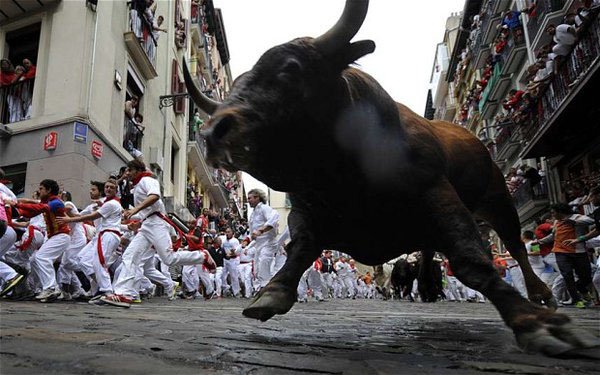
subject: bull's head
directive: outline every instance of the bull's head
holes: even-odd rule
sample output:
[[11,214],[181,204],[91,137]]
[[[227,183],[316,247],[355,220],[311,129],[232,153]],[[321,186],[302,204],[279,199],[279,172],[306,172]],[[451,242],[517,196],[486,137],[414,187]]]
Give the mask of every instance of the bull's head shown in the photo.
[[[263,54],[252,70],[243,74],[235,80],[228,98],[222,104],[205,97],[195,84],[184,63],[185,81],[191,96],[197,105],[212,116],[202,134],[206,141],[208,162],[217,167],[222,167],[230,171],[241,170],[248,172],[276,189],[289,191],[315,174],[320,162],[336,149],[332,143],[331,129],[343,110],[352,102],[348,84],[341,74],[352,62],[365,55],[374,51],[375,43],[369,40],[349,43],[364,21],[368,6],[368,0],[347,0],[342,16],[330,30],[318,38],[300,38],[272,48]],[[315,160],[311,150],[318,150],[320,160]]]

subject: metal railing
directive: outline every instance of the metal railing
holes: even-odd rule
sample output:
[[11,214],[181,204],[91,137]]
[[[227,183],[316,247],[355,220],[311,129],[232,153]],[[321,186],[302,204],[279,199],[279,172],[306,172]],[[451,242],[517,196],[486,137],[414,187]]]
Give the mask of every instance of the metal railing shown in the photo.
[[124,129],[123,146],[127,151],[131,153],[135,150],[141,151],[142,141],[143,135],[144,137],[143,129],[137,125],[130,119],[125,115],[124,125]]
[[519,26],[511,30],[510,30],[506,45],[500,54],[503,67],[507,63],[510,56],[512,52],[516,47],[524,45],[525,41],[524,35],[523,31],[524,31],[522,26]]
[[13,123],[25,120],[30,118],[32,113],[32,102],[34,83],[35,79],[32,78],[9,85],[0,87],[0,123],[5,124]]
[[541,177],[538,183],[532,185],[531,181],[525,179],[522,183],[516,190],[513,195],[514,203],[517,209],[524,206],[526,204],[531,201],[542,200],[548,200],[548,190],[547,183],[545,177]]
[[579,79],[583,78],[591,66],[598,63],[598,59],[600,55],[600,17],[598,17],[589,24],[588,30],[581,37],[578,44],[574,46],[572,52],[561,61],[556,74],[538,100],[536,110],[530,122],[522,125],[524,139],[528,141],[532,139],[540,129],[544,127],[548,121],[568,96],[571,91],[577,84]]
[[130,30],[134,33],[152,65],[152,66],[156,67],[156,52],[158,44],[154,32],[152,22],[147,17],[145,13],[148,13],[140,9],[135,9],[130,6],[129,13],[129,20]]
[[562,9],[566,2],[566,0],[537,0],[536,5],[534,16],[530,15],[527,23],[528,33],[530,40],[534,40],[542,24],[546,14],[554,12]]

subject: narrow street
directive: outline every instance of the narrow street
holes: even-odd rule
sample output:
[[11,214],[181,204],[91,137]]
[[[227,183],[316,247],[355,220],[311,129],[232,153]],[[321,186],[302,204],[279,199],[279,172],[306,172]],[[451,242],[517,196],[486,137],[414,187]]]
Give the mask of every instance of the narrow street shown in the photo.
[[[374,300],[337,300],[320,303],[296,304],[290,313],[263,323],[243,318],[241,311],[248,301],[230,299],[203,301],[175,301],[170,303],[162,298],[157,298],[130,309],[123,309],[89,305],[85,303],[65,303],[43,304],[31,302],[1,302],[0,373],[5,374],[216,374],[289,374],[312,373],[335,374],[474,374],[478,373],[553,374],[598,373],[597,362],[589,360],[563,360],[522,353],[516,346],[514,338],[490,304],[455,303],[445,302],[430,304]],[[600,336],[600,308],[581,310],[567,308],[562,311],[572,317],[576,326]]]

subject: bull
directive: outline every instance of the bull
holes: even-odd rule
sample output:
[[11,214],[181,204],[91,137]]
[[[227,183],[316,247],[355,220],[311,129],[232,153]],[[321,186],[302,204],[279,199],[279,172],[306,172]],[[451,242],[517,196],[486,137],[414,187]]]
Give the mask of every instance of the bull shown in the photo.
[[[204,96],[184,63],[184,78],[191,97],[211,118],[202,134],[206,141],[207,160],[211,165],[231,171],[245,171],[275,189],[288,192],[292,205],[288,220],[291,236],[286,263],[243,312],[244,316],[265,321],[277,314],[286,314],[296,302],[296,288],[303,273],[325,248],[344,249],[362,264],[381,264],[414,248],[426,252],[441,251],[447,256],[459,280],[487,297],[513,332],[519,345],[526,350],[551,355],[579,355],[584,347],[598,356],[599,339],[571,327],[569,317],[555,312],[556,304],[549,289],[534,275],[521,239],[519,219],[501,173],[480,141],[465,129],[447,122],[426,120],[392,99],[375,79],[351,65],[361,57],[375,51],[375,43],[370,40],[350,42],[361,26],[367,14],[368,0],[347,0],[341,17],[331,29],[317,38],[303,37],[272,48],[263,54],[251,70],[237,77],[227,98],[221,103]],[[501,279],[485,253],[475,218],[486,221],[498,234],[523,271],[530,301]],[[356,237],[357,221],[374,216],[381,220],[363,220],[360,225],[369,233],[395,233],[393,244],[383,236]]]

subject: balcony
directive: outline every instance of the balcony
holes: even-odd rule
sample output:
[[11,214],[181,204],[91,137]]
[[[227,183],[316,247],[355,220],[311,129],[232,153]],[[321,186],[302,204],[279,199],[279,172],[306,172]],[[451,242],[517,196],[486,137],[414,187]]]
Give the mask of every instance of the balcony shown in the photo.
[[12,1],[2,1],[2,7],[0,13],[0,23],[7,21],[18,19],[19,17],[23,17],[24,14],[31,15],[42,12],[48,11],[55,5],[61,1],[59,0],[38,0],[34,1],[14,0]]
[[504,75],[515,73],[520,68],[523,61],[527,54],[527,50],[522,26],[514,29],[510,32],[506,45],[501,53],[502,67],[501,73]]
[[133,155],[136,150],[141,151],[142,145],[142,140],[144,135],[142,126],[140,127],[127,117],[125,117],[124,124],[124,129],[123,146],[127,151]]
[[556,74],[544,92],[540,94],[537,104],[537,111],[532,121],[521,126],[523,135],[526,144],[521,157],[552,156],[572,147],[577,143],[586,141],[586,134],[597,134],[597,116],[593,112],[598,108],[596,101],[600,67],[600,41],[598,37],[600,33],[600,18],[597,17],[590,25],[586,33],[581,36],[572,53],[565,58],[560,65]]
[[152,26],[148,20],[143,15],[133,11],[129,11],[129,19],[130,31],[124,33],[124,40],[128,51],[136,65],[145,79],[149,80],[158,76],[156,69],[156,54],[158,44],[153,35],[153,31]]
[[481,95],[481,99],[479,103],[479,111],[483,120],[489,120],[496,112],[499,105],[498,101],[506,94],[506,91],[510,84],[510,77],[504,76],[501,73],[501,64],[497,63],[494,67],[493,73],[489,80],[487,85]]
[[228,207],[228,198],[229,194],[219,182],[217,178],[218,172],[216,169],[206,163],[205,157],[206,153],[206,147],[203,139],[191,132],[191,125],[190,128],[190,140],[188,141],[187,150],[189,160],[200,180],[202,184],[206,189],[212,201],[217,207],[222,208]]
[[489,44],[493,41],[497,34],[497,27],[501,22],[501,16],[499,8],[501,7],[503,2],[504,4],[508,0],[490,0],[486,6],[486,10],[483,16],[481,27],[481,43],[485,45]]
[[520,146],[520,133],[513,122],[508,120],[497,125],[501,127],[495,139],[496,147],[496,155],[497,159],[509,159]]
[[556,24],[560,22],[563,15],[563,10],[569,1],[565,0],[538,0],[537,3],[534,16],[529,16],[527,24],[529,39],[532,43],[532,49],[536,50],[541,46],[547,44],[552,38],[544,31],[548,25],[552,23]]
[[35,79],[34,78],[18,82],[14,84],[0,87],[0,124],[10,124],[29,119],[32,113],[32,103],[34,84]]
[[480,69],[484,67],[487,60],[491,53],[491,49],[489,44],[484,44],[482,40],[483,39],[481,29],[478,29],[477,35],[473,44],[473,61],[475,70]]
[[539,183],[532,186],[530,180],[525,180],[517,189],[513,195],[514,203],[518,213],[521,222],[527,221],[536,215],[542,210],[546,209],[549,203],[547,181],[543,176]]

